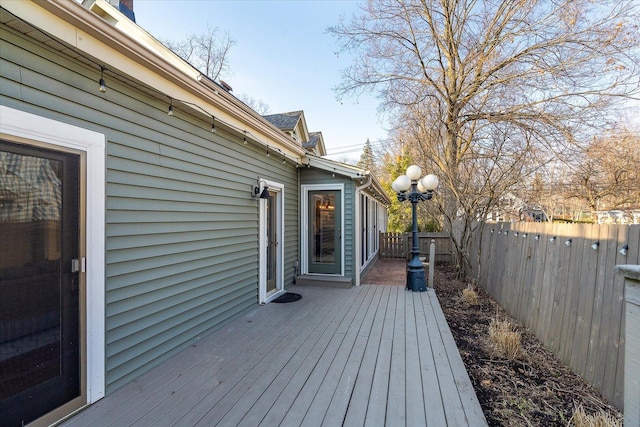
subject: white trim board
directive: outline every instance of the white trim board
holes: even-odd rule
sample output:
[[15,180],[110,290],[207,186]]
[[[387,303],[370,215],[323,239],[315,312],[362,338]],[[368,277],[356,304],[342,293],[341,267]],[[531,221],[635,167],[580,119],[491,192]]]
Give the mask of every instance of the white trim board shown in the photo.
[[[266,291],[266,279],[267,273],[266,269],[267,257],[267,250],[266,229],[267,231],[266,216],[267,200],[259,199],[259,282],[259,303],[263,304],[267,303],[276,298],[285,292],[284,285],[284,212],[285,192],[283,184],[261,178],[259,184],[265,183],[268,188],[275,193],[278,193],[277,216],[278,222],[277,239],[279,243],[277,249],[276,290],[268,295]],[[261,185],[258,189],[262,190]]]

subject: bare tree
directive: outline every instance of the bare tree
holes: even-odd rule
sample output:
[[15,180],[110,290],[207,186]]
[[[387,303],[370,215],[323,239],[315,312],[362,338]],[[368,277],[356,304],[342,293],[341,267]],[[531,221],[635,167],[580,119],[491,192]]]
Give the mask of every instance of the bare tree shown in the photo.
[[229,70],[228,56],[231,49],[235,42],[228,33],[223,33],[216,27],[212,28],[208,26],[206,32],[187,35],[183,40],[179,41],[163,40],[163,43],[183,59],[188,62],[212,80],[217,80],[225,75]]
[[637,167],[640,163],[640,133],[623,130],[621,132],[595,137],[581,156],[577,157],[573,163],[569,184],[566,192],[567,196],[584,200],[593,214],[597,210],[622,208],[627,207],[640,208],[640,172]]
[[261,115],[265,115],[269,114],[270,107],[267,103],[260,99],[257,99],[245,93],[242,93],[237,97],[248,106]]
[[458,252],[458,268],[467,264],[471,221],[482,216],[502,190],[524,173],[528,161],[553,155],[568,154],[576,140],[574,136],[596,125],[602,126],[617,100],[638,95],[640,70],[638,26],[640,19],[640,4],[632,0],[605,1],[575,0],[369,0],[361,15],[330,29],[341,40],[343,48],[358,53],[357,60],[346,72],[337,92],[342,95],[375,89],[384,101],[384,106],[395,115],[399,126],[413,128],[411,142],[416,150],[425,151],[440,174],[444,185],[443,213],[446,227],[451,231],[454,220],[464,219],[463,233],[452,235]]

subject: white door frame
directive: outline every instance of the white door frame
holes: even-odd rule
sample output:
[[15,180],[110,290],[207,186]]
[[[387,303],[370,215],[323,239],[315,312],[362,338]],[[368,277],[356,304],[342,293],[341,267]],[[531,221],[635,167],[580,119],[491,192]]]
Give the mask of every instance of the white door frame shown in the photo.
[[[276,219],[278,226],[276,231],[278,244],[276,248],[276,290],[267,294],[267,248],[268,244],[267,233],[267,199],[259,199],[259,295],[259,303],[263,304],[267,303],[276,298],[285,292],[284,285],[284,206],[285,195],[284,185],[280,183],[264,179],[259,179],[260,185],[265,184],[271,193],[277,194],[276,200],[277,204]],[[261,185],[260,193],[263,187]]]
[[105,191],[106,139],[104,134],[4,106],[0,106],[0,137],[10,141],[28,143],[42,143],[53,148],[57,146],[84,152],[86,156],[86,165],[80,165],[87,173],[80,180],[85,180],[86,196],[86,240],[85,244],[86,250],[85,262],[81,274],[85,274],[86,296],[84,303],[86,308],[86,368],[87,403],[92,403],[104,397],[105,393],[105,246]]
[[301,234],[301,274],[307,274],[318,275],[318,273],[309,273],[309,252],[308,248],[309,242],[309,219],[308,215],[309,211],[308,200],[310,191],[336,190],[340,191],[341,215],[341,261],[340,276],[345,276],[345,239],[346,233],[344,220],[345,216],[345,197],[344,184],[310,184],[301,186],[301,195],[302,199],[301,204],[301,222],[302,227]]

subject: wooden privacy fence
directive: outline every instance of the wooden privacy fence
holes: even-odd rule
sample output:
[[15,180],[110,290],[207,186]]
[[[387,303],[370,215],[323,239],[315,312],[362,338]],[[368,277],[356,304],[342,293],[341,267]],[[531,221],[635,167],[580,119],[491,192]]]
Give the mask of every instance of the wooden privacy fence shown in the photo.
[[623,408],[624,394],[624,278],[615,273],[614,266],[621,264],[640,264],[640,225],[606,225],[538,223],[498,223],[479,226],[473,237],[472,263],[473,277],[510,313],[522,322],[564,363],[598,390],[619,409]]
[[[379,247],[379,256],[382,258],[403,258],[408,260],[411,255],[411,250],[413,243],[412,233],[381,233],[379,235],[380,242]],[[436,247],[435,260],[436,263],[447,262],[451,261],[452,244],[448,233],[433,233],[425,232],[423,233],[418,233],[420,255],[428,258],[430,245],[432,238],[435,242]]]

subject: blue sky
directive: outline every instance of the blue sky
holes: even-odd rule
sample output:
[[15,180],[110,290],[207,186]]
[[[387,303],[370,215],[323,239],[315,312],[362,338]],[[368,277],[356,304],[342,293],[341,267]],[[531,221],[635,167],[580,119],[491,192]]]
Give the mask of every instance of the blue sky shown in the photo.
[[374,143],[387,137],[385,126],[377,113],[378,101],[372,96],[350,97],[338,102],[333,88],[339,84],[342,70],[351,64],[352,58],[345,54],[337,55],[338,47],[335,38],[326,32],[327,28],[338,23],[341,15],[348,19],[359,11],[358,2],[346,0],[287,1],[157,0],[134,0],[134,7],[137,23],[158,39],[182,40],[187,34],[205,32],[208,25],[228,32],[235,43],[228,60],[233,74],[223,79],[232,86],[234,95],[246,94],[269,105],[270,114],[304,109],[309,131],[322,131],[329,154],[336,153],[332,158],[343,160],[348,157],[357,160],[360,155],[359,149],[368,138]]

